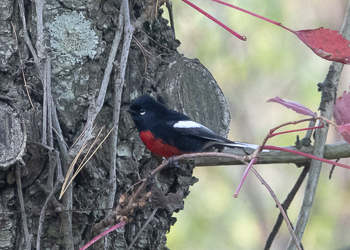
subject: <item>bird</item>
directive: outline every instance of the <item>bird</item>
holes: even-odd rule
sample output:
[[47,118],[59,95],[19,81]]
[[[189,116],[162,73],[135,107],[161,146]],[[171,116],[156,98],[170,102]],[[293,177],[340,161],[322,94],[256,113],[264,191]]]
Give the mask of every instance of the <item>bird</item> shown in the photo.
[[194,121],[186,115],[168,108],[148,95],[142,95],[133,101],[129,107],[128,111],[130,114],[141,139],[148,150],[157,155],[166,158],[183,154],[202,152],[212,146],[238,148],[249,148],[256,149],[258,145],[232,141],[218,135],[208,128],[201,124]]

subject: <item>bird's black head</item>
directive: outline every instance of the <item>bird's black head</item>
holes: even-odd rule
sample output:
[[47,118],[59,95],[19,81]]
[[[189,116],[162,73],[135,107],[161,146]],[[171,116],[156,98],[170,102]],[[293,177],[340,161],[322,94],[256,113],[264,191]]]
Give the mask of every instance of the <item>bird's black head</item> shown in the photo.
[[144,95],[139,97],[135,100],[133,102],[130,106],[128,111],[130,114],[135,124],[136,128],[140,131],[144,131],[148,129],[149,128],[149,124],[152,123],[156,122],[159,117],[161,117],[165,115],[168,109],[162,104],[158,102],[148,95]]

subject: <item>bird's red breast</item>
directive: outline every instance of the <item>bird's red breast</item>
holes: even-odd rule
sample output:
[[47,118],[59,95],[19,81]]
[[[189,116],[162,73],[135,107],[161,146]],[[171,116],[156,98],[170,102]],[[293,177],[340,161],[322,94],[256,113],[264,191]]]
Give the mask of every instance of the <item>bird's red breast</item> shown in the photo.
[[152,152],[163,157],[168,158],[176,155],[180,155],[184,153],[176,148],[166,143],[162,140],[158,138],[155,138],[153,134],[148,130],[140,132],[140,137],[147,149],[148,149]]

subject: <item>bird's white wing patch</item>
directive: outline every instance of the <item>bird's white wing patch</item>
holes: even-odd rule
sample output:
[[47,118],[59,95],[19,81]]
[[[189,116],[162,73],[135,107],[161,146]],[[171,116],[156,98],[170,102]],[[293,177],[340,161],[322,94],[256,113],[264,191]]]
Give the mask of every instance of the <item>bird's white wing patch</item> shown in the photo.
[[209,130],[208,128],[196,122],[192,121],[179,121],[177,122],[173,125],[175,129],[176,128],[201,128]]

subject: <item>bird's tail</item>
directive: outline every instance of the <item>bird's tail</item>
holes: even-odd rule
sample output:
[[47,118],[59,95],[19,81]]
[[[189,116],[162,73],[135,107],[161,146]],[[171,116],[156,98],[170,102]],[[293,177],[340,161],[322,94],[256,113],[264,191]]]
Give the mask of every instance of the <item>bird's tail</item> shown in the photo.
[[[240,142],[219,142],[221,143],[217,143],[220,145],[232,148],[249,148],[255,150],[259,147],[259,145],[246,143]],[[267,152],[270,150],[262,150],[262,152]]]

